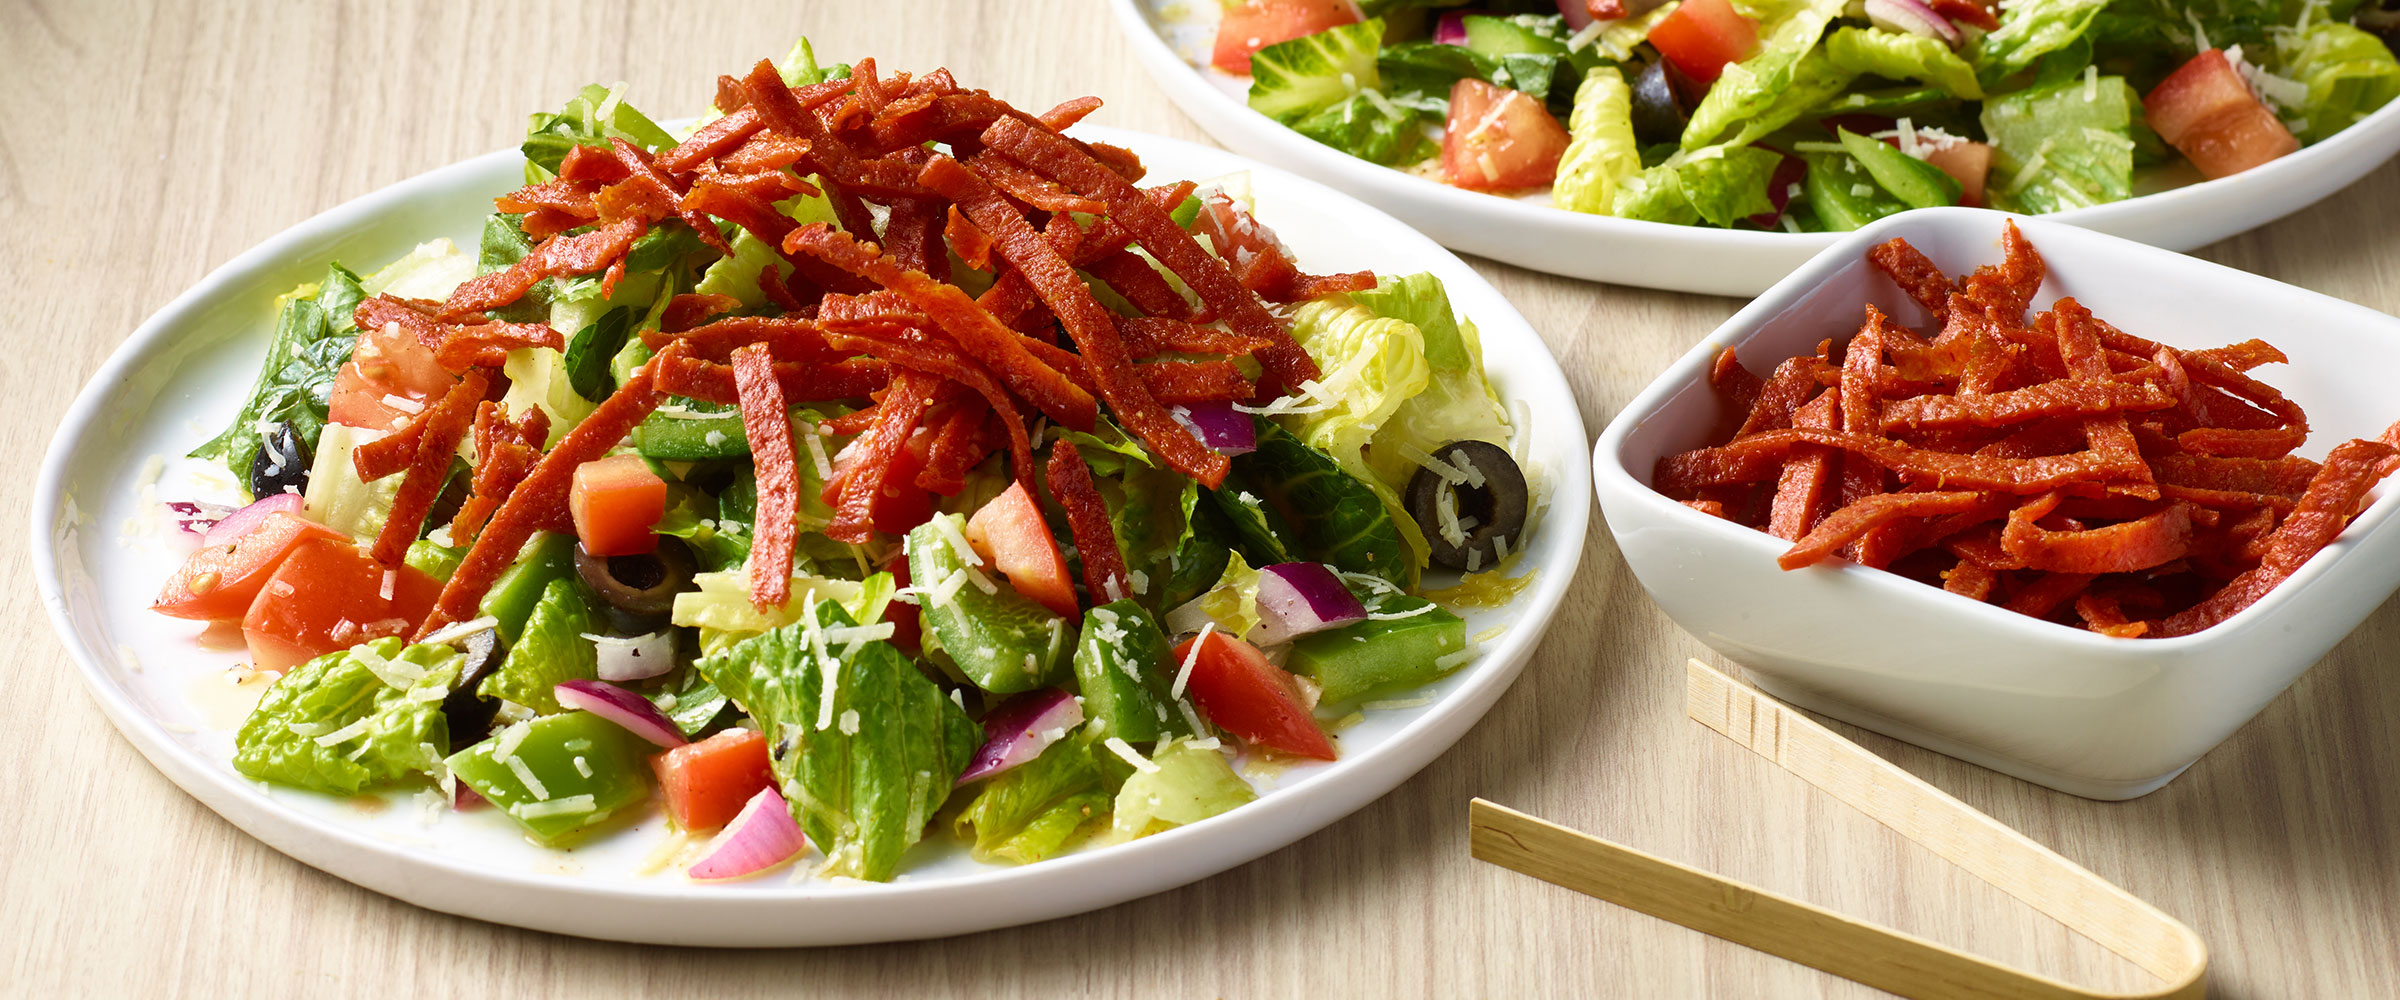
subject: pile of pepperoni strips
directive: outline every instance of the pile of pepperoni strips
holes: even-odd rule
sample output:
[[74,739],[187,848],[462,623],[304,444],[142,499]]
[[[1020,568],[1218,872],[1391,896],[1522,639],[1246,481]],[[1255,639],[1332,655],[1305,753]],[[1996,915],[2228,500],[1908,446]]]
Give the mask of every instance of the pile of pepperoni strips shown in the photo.
[[1902,239],[1875,247],[1868,259],[1942,324],[1930,338],[1898,325],[1870,304],[1855,336],[1783,362],[1763,380],[1723,352],[1710,376],[1734,428],[1722,443],[1662,458],[1654,471],[1656,489],[1689,505],[1794,542],[1779,563],[1790,570],[1837,556],[1908,575],[1973,599],[2118,637],[2173,637],[2206,629],[2259,600],[2341,532],[2378,482],[2400,465],[2400,423],[2377,439],[2340,443],[2321,463],[2293,455],[2309,432],[2300,406],[2246,372],[2287,358],[2261,340],[2186,352],[2127,334],[2068,298],[2029,318],[2027,312],[2046,271],[2042,260],[2012,224],[2004,233],[2005,259],[1955,281]]
[[[763,609],[787,600],[800,483],[787,407],[803,401],[869,400],[828,425],[862,438],[822,496],[836,511],[826,535],[849,543],[907,530],[877,498],[908,489],[956,495],[969,469],[1005,449],[1013,476],[1033,489],[1042,481],[1067,511],[1094,593],[1124,571],[1104,508],[1075,449],[1054,449],[1048,476],[1034,477],[1029,421],[1091,430],[1102,408],[1172,469],[1215,487],[1228,466],[1168,410],[1172,404],[1269,398],[1321,374],[1268,304],[1372,287],[1372,274],[1302,274],[1263,228],[1227,204],[1201,216],[1224,258],[1205,250],[1169,213],[1194,193],[1190,181],[1139,188],[1145,169],[1131,152],[1062,133],[1100,104],[1082,97],[1035,116],[956,83],[946,70],[882,77],[863,59],[848,78],[792,88],[763,60],[743,78],[719,78],[716,117],[678,146],[655,155],[620,140],[571,150],[555,178],[496,199],[538,245],[515,266],[467,281],[444,302],[376,297],[358,308],[361,329],[401,323],[459,377],[448,393],[396,432],[356,451],[361,477],[405,476],[375,555],[395,564],[424,525],[456,449],[473,437],[472,494],[450,528],[467,552],[418,636],[466,618],[535,531],[570,529],[566,502],[575,467],[604,456],[673,396],[739,406],[756,465],[760,502],[750,570],[752,598]],[[724,224],[775,247],[787,266],[761,277],[771,316],[721,296],[678,294],[642,338],[656,354],[546,452],[547,418],[538,410],[508,414],[500,366],[511,348],[563,346],[550,328],[489,318],[549,277],[596,274],[612,289],[636,240],[660,226],[687,226],[711,249],[730,254]],[[774,207],[795,195],[823,195],[841,225],[800,224]],[[971,295],[952,272],[952,257],[991,280]],[[1131,316],[1101,304],[1087,278],[1131,304]]]

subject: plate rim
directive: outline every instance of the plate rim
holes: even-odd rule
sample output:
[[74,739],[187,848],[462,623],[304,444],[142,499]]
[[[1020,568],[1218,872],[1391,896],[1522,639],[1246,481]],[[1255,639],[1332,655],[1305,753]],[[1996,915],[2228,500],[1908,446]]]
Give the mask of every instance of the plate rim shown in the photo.
[[[1522,672],[1556,618],[1583,559],[1593,498],[1588,487],[1591,436],[1576,409],[1557,432],[1569,435],[1550,470],[1545,549],[1551,553],[1513,613],[1510,633],[1490,648],[1474,675],[1374,748],[1285,785],[1224,816],[1242,816],[1245,828],[1224,829],[1217,818],[1125,843],[1078,851],[1034,864],[996,867],[958,876],[833,889],[818,881],[729,892],[681,879],[631,885],[585,881],[581,876],[502,869],[384,840],[276,801],[265,785],[212,765],[144,712],[80,636],[66,598],[57,544],[68,528],[67,455],[97,428],[116,386],[213,305],[234,299],[224,289],[261,280],[265,272],[288,266],[292,251],[324,245],[353,227],[521,156],[513,147],[442,165],[352,198],[268,237],[213,269],[136,326],[80,388],[44,450],[32,497],[29,538],[36,585],[50,624],[104,715],[149,763],[187,795],[279,853],[384,895],[450,913],[580,936],[717,946],[829,945],[933,937],[1023,924],[1144,898],[1226,870],[1295,843],[1388,794],[1457,743]],[[738,915],[792,914],[816,905],[912,907],[956,893],[1004,894],[1097,873],[1104,891],[1058,892],[997,919],[968,918],[928,921],[922,933],[762,937],[731,941],[712,936],[667,940],[588,926],[541,925],[473,909],[457,887],[582,897],[668,909],[697,907]],[[1446,259],[1508,313],[1473,317],[1486,329],[1513,325],[1542,346],[1546,363],[1510,377],[1545,386],[1572,404],[1573,387],[1539,331],[1469,264],[1387,213],[1332,187],[1232,152],[1138,130],[1084,124],[1078,135],[1274,176],[1276,185],[1352,212],[1379,216],[1425,240],[1429,263]],[[1339,780],[1362,770],[1393,771],[1388,784],[1365,796]],[[403,890],[412,867],[455,881],[415,895]],[[1128,889],[1106,869],[1143,870],[1152,872]],[[344,852],[374,871],[334,870]],[[1428,731],[1450,727],[1457,731],[1428,749]],[[1184,850],[1193,845],[1218,845],[1217,854]]]

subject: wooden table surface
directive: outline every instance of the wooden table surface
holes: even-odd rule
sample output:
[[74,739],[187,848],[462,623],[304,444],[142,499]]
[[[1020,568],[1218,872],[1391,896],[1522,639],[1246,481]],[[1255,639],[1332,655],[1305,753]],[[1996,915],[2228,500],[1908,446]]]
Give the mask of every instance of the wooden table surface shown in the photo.
[[[1524,677],[1461,743],[1389,796],[1288,849],[1191,886],[1084,916],[942,941],[790,952],[686,951],[570,939],[449,917],[364,891],[269,850],[193,802],[145,763],[98,712],[38,606],[19,519],[1,553],[10,705],[0,749],[0,993],[19,996],[759,996],[772,989],[908,995],[1851,997],[1875,992],[1468,859],[1465,803],[1475,795],[1968,949],[2100,987],[2141,988],[2143,974],[1682,716],[1682,660],[1705,652],[1640,592],[1595,515],[1580,580]],[[664,118],[699,110],[715,80],[808,34],[822,54],[918,71],[948,65],[962,81],[1032,107],[1087,93],[1109,101],[1094,121],[1207,141],[1143,76],[1100,0],[693,3],[161,3],[12,0],[0,5],[0,353],[0,450],[27,463],[1,486],[11,519],[27,514],[33,466],[72,395],[140,320],[234,254],[324,208],[434,167],[518,141],[527,112],[554,107],[583,83],[629,81],[635,104]],[[2126,804],[2079,800],[1843,726],[1873,749],[2192,924],[2213,949],[2212,992],[2227,997],[2390,997],[2400,973],[2400,604],[2388,604],[2255,720],[2162,791]],[[1738,307],[1738,301],[1588,284],[1477,262],[1544,335],[1575,384],[1586,428],[1595,433],[1649,378]],[[2387,311],[2400,309],[2400,167],[2388,165],[2337,197],[2202,255]]]

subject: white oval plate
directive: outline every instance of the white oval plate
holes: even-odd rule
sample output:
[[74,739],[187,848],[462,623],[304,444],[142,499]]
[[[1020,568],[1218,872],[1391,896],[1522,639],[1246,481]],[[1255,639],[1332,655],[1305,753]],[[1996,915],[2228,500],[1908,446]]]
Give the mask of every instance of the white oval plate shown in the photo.
[[[1301,135],[1246,106],[1247,80],[1206,67],[1216,28],[1213,0],[1109,0],[1135,54],[1172,101],[1218,141],[1234,151],[1343,189],[1409,223],[1449,248],[1561,276],[1697,293],[1755,296],[1846,234],[1742,231],[1627,220],[1554,209],[1546,194],[1514,199],[1471,192],[1349,156]],[[2326,140],[2242,174],[2044,217],[2178,251],[2192,249],[2279,219],[2340,190],[2400,152],[2400,100]]]
[[270,846],[340,878],[429,908],[518,926],[591,937],[709,946],[824,945],[943,936],[1059,917],[1165,890],[1252,860],[1322,828],[1392,789],[1454,743],[1509,686],[1533,652],[1578,566],[1588,518],[1588,444],[1569,386],[1547,348],[1521,316],[1467,265],[1420,234],[1342,193],[1217,150],[1137,133],[1086,127],[1076,134],[1133,148],[1159,179],[1202,179],[1249,169],[1260,213],[1313,271],[1435,272],[1458,310],[1480,326],[1495,387],[1532,414],[1525,453],[1550,503],[1522,565],[1539,575],[1511,607],[1468,614],[1468,633],[1509,625],[1478,660],[1425,690],[1428,704],[1374,711],[1339,735],[1342,760],[1259,779],[1260,800],[1190,827],[1023,867],[982,866],[939,834],[917,849],[894,884],[791,880],[781,875],[730,885],[693,885],[674,870],[639,874],[669,833],[659,815],[566,853],[533,847],[496,811],[422,812],[404,795],[381,807],[254,783],[233,772],[224,673],[242,654],[201,648],[197,625],[148,613],[147,604],[181,555],[143,531],[156,507],[153,456],[180,456],[215,432],[240,405],[272,329],[274,297],[321,274],[328,260],[374,268],[439,235],[471,248],[494,195],[521,185],[520,154],[502,151],[429,172],[325,212],[236,257],[148,320],[111,357],[75,401],[42,464],[32,519],[32,549],[43,600],[101,707],[138,750],[186,792]]

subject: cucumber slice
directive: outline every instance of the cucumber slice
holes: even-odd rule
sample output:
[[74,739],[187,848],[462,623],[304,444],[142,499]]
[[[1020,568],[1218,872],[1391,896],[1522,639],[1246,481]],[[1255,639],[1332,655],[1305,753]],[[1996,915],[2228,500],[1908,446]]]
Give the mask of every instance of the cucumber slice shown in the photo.
[[959,674],[986,691],[1003,694],[1033,690],[1063,681],[1077,640],[1077,627],[1002,584],[991,594],[970,582],[950,583],[952,576],[964,573],[969,566],[946,536],[963,530],[963,517],[944,513],[910,531],[904,541],[912,584],[926,592],[920,615],[929,637],[928,654],[948,661]]
[[1167,675],[1172,653],[1162,629],[1147,610],[1133,600],[1120,600],[1088,611],[1073,663],[1088,718],[1093,718],[1097,733],[1141,744],[1174,735],[1189,735],[1185,716],[1175,709]]
[[1446,667],[1442,658],[1465,649],[1464,620],[1422,598],[1393,595],[1371,606],[1374,613],[1407,617],[1369,619],[1295,640],[1286,667],[1293,672],[1311,677],[1321,685],[1323,704],[1339,704],[1379,689],[1404,689],[1428,683],[1456,668],[1456,662]]

